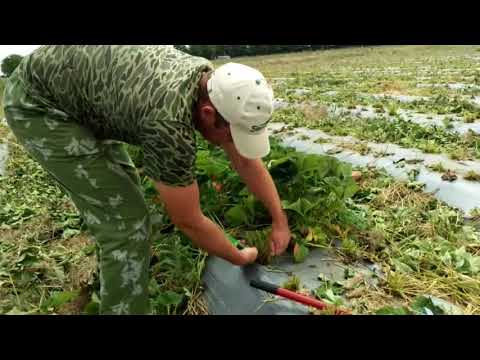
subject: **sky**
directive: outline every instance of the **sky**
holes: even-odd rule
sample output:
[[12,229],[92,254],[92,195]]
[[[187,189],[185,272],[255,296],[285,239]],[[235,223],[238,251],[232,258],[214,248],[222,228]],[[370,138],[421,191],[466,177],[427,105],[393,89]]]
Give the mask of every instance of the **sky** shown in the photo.
[[0,45],[0,64],[3,59],[9,55],[14,54],[22,55],[23,56],[27,55],[40,46],[41,45]]

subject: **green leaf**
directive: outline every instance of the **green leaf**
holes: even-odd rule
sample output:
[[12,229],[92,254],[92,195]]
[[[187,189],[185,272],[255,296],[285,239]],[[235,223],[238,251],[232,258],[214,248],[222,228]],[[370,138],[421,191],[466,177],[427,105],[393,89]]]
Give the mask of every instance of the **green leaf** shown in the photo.
[[308,212],[314,208],[316,204],[312,204],[311,202],[304,198],[299,198],[296,202],[292,203],[286,200],[282,202],[282,206],[284,210],[289,210],[294,211],[298,214],[303,217],[306,217]]
[[304,173],[311,173],[316,175],[321,178],[327,175],[329,171],[330,167],[330,162],[329,158],[316,155],[306,155],[304,156],[299,156],[297,161],[297,165],[299,170],[304,176],[309,175]]
[[344,279],[349,279],[354,277],[356,273],[352,268],[345,268],[344,273]]
[[171,291],[167,291],[158,295],[156,299],[158,303],[164,306],[176,306],[180,305],[183,300],[184,296],[185,295],[175,293]]
[[417,314],[422,315],[443,315],[445,314],[444,310],[440,307],[434,304],[431,298],[429,297],[424,296],[420,296],[416,298],[411,306],[412,310],[416,312]]
[[[472,255],[472,254],[466,251],[465,247],[461,247],[452,253],[447,253],[442,256],[443,262],[447,264],[454,265],[455,269],[459,272],[469,275],[476,275],[480,270],[480,257]],[[450,263],[447,261],[450,260]]]
[[470,262],[471,270],[472,274],[475,275],[479,273],[480,273],[480,256],[472,256],[472,258]]
[[258,252],[258,256],[257,261],[261,264],[266,264],[270,261],[271,253],[271,248],[269,238],[270,229],[265,229],[265,230],[249,231],[244,232],[244,237],[246,242],[249,246],[257,248]]
[[289,156],[275,160],[270,161],[268,165],[269,171],[271,175],[275,180],[285,182],[290,180],[294,178],[298,172],[297,166],[293,159]]
[[269,170],[271,170],[279,167],[288,163],[291,163],[292,161],[291,157],[287,156],[285,157],[276,159],[269,161],[269,162],[267,166]]
[[254,217],[255,213],[255,205],[256,199],[253,195],[249,194],[249,195],[245,201],[244,205],[244,209],[248,210],[248,213],[252,216],[250,217]]
[[98,315],[100,311],[100,304],[97,302],[91,301],[86,305],[84,309],[84,313],[87,315]]
[[400,273],[412,273],[413,271],[413,269],[408,265],[396,259],[392,259],[392,262],[395,267],[395,270],[399,272]]
[[443,310],[444,314],[451,315],[462,315],[464,314],[461,308],[445,300],[431,296],[428,296],[431,301],[433,305]]
[[225,217],[229,224],[233,226],[235,226],[244,225],[249,223],[248,215],[243,206],[239,205],[236,205],[230,209],[225,213]]
[[341,297],[334,294],[333,290],[331,289],[327,289],[325,293],[325,299],[335,305],[342,305],[343,303],[343,301]]
[[240,196],[248,196],[250,193],[248,189],[248,187],[243,187],[241,191],[237,194]]
[[96,248],[96,244],[91,244],[87,246],[83,249],[83,253],[87,256],[89,256],[91,255],[95,252]]
[[410,315],[410,311],[407,308],[403,307],[395,307],[387,306],[376,311],[375,314],[378,315]]
[[50,307],[57,308],[63,305],[72,301],[78,297],[79,293],[78,291],[73,292],[69,292],[66,291],[62,292],[53,292],[49,299],[47,303],[47,307]]
[[452,265],[452,257],[450,253],[450,252],[447,251],[441,256],[440,257],[441,260],[445,265],[450,266]]
[[345,199],[350,198],[355,195],[358,191],[359,190],[359,186],[354,182],[351,182],[351,183],[345,186],[344,191],[344,196],[343,196]]
[[211,156],[210,152],[205,150],[201,150],[197,152],[197,158],[196,163],[197,173],[203,175],[220,177],[225,171],[229,170],[228,169],[228,164],[225,160],[220,160]]
[[316,297],[329,303],[338,306],[343,304],[343,298],[339,295],[344,292],[343,286],[338,283],[333,283],[327,280],[323,284],[314,291]]
[[309,249],[304,245],[302,245],[296,244],[294,248],[294,259],[296,263],[302,263],[308,255],[309,253]]

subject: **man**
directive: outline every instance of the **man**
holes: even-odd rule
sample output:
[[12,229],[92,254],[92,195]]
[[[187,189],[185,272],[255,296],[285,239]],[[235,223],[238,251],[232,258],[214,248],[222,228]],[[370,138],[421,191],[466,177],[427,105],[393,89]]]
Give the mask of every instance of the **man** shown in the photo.
[[101,314],[143,314],[149,312],[148,283],[150,221],[137,172],[122,143],[141,146],[144,152],[145,173],[153,180],[172,222],[199,247],[236,265],[241,266],[255,262],[258,252],[254,247],[238,251],[214,223],[203,215],[199,202],[199,191],[195,178],[195,130],[199,131],[205,139],[223,148],[249,189],[266,206],[272,217],[272,250],[275,256],[285,251],[291,239],[287,219],[283,212],[275,185],[261,160],[269,151],[269,141],[265,128],[271,117],[273,109],[273,93],[262,74],[251,68],[237,64],[228,64],[214,71],[212,65],[205,59],[191,56],[167,46],[43,46],[26,58],[7,82],[4,103],[7,122],[19,141],[33,157],[52,175],[71,197],[83,217],[99,248]]

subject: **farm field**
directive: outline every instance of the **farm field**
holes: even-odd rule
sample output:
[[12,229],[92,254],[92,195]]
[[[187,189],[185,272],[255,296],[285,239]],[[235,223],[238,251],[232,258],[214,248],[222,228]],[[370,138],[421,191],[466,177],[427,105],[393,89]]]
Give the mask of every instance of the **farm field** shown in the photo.
[[[381,46],[234,59],[238,62],[258,68],[269,78],[275,91],[277,108],[269,128],[272,140],[272,152],[265,162],[278,186],[294,237],[292,247],[285,256],[298,263],[305,261],[311,251],[327,251],[343,265],[345,272],[341,280],[318,274],[319,286],[307,292],[332,306],[317,315],[328,315],[338,308],[347,308],[354,314],[480,314],[480,151],[480,46]],[[95,259],[95,244],[89,240],[88,230],[70,200],[53,181],[20,147],[5,124],[0,123],[0,314],[96,314],[98,310],[98,278]],[[208,314],[208,309],[202,297],[202,276],[208,256],[190,246],[190,241],[173,226],[165,215],[151,182],[143,177],[143,187],[153,222],[150,298],[155,314]],[[221,152],[200,141],[197,168],[204,212],[230,235],[259,248],[261,265],[269,266],[267,212],[248,194]],[[355,264],[361,261],[376,265],[379,271],[369,275],[356,271]],[[141,150],[128,146],[129,151],[140,172],[143,164]],[[286,287],[299,291],[306,291],[293,273]]]

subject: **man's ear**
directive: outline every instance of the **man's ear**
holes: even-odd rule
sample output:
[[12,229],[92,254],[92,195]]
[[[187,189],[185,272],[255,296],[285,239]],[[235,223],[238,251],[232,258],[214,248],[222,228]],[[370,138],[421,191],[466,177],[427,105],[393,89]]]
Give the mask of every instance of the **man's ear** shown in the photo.
[[216,111],[212,106],[208,105],[205,105],[200,108],[201,118],[205,121],[210,125],[213,125],[215,121],[216,117]]

